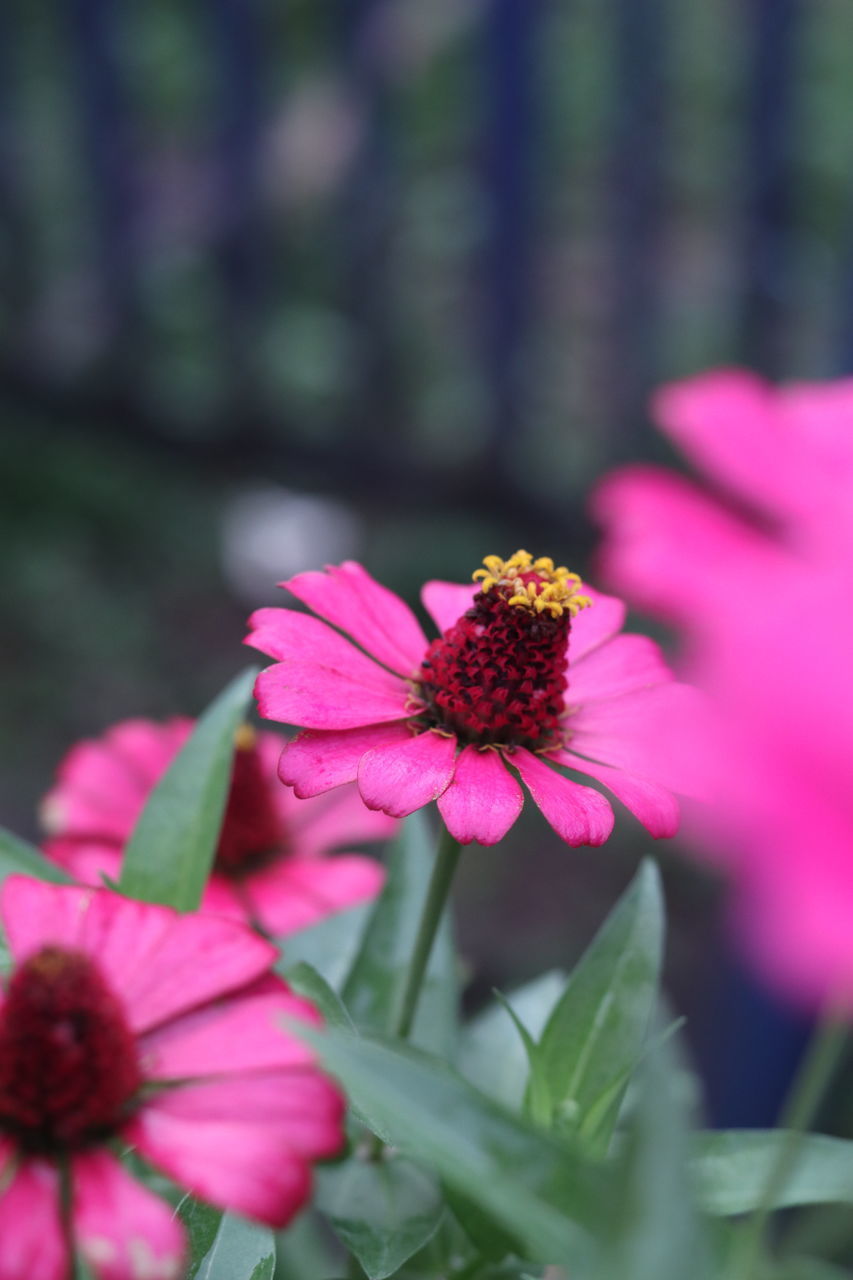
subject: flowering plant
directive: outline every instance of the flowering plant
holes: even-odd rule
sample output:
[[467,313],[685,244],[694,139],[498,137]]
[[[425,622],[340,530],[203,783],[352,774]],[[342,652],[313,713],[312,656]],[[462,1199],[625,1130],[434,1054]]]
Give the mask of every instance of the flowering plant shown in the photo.
[[[518,819],[524,789],[566,845],[602,845],[615,825],[607,790],[657,839],[677,830],[677,795],[702,790],[689,746],[703,711],[691,689],[675,681],[652,640],[621,632],[625,607],[548,560],[523,553],[487,559],[472,585],[428,582],[423,597],[440,633],[430,641],[407,606],[353,563],[295,577],[287,589],[314,612],[262,609],[252,617],[250,641],[275,663],[237,678],[196,722],[126,722],[69,753],[43,806],[49,835],[41,851],[7,833],[0,838],[0,960],[0,1280],[341,1280],[660,1280],[794,1276],[771,1259],[753,1268],[766,1216],[775,1208],[851,1198],[851,1143],[803,1138],[792,1180],[790,1134],[695,1132],[678,1024],[668,1022],[660,997],[665,918],[659,871],[647,858],[570,973],[544,974],[464,1020],[460,1010],[460,965],[446,904],[462,844],[494,845]],[[292,740],[244,727],[252,685],[262,714],[302,729]],[[329,850],[393,834],[384,875],[366,855]]]

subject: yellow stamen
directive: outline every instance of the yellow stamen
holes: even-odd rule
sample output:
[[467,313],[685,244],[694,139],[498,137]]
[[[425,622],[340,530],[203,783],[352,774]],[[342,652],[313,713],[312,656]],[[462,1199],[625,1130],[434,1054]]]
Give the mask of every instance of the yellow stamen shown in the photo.
[[255,747],[257,740],[257,735],[254,729],[248,724],[241,724],[235,732],[234,741],[235,749],[239,751],[250,751]]
[[[556,566],[550,557],[533,558],[527,551],[519,550],[506,561],[495,555],[485,557],[483,563],[485,567],[474,572],[473,579],[480,582],[480,589],[484,594],[498,588],[511,606],[517,606],[539,613],[547,611],[553,617],[559,617],[567,610],[573,617],[582,609],[591,605],[592,601],[580,592],[581,580],[578,574],[572,573],[564,566]],[[527,581],[522,576],[531,572],[537,576]]]

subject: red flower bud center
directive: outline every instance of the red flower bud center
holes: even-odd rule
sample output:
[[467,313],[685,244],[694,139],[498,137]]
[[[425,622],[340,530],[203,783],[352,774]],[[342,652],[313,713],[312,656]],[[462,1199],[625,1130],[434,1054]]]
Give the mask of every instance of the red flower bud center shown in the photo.
[[535,749],[555,744],[559,739],[559,722],[565,708],[566,664],[572,610],[535,609],[512,602],[509,598],[532,583],[535,591],[543,580],[535,571],[518,574],[511,587],[496,583],[476,594],[472,607],[428,649],[414,692],[425,707],[416,720],[424,728],[435,728],[456,735],[462,742],[479,745],[522,746]]
[[215,860],[215,868],[218,872],[236,878],[259,865],[282,848],[284,837],[281,820],[275,808],[273,788],[251,730],[245,727],[239,734],[234,759],[231,785]]
[[122,1006],[91,958],[78,951],[47,945],[22,964],[13,975],[0,1013],[0,1133],[8,1134],[27,1153],[52,1154],[79,1149],[110,1136],[130,1111],[133,1097],[142,1082],[135,1041]]

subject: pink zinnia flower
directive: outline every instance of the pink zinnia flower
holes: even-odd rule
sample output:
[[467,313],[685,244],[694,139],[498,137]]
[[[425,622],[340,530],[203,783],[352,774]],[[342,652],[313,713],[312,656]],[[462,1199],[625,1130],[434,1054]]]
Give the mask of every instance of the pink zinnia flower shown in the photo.
[[179,1184],[205,1200],[280,1228],[310,1195],[310,1162],[336,1153],[342,1142],[342,1100],[335,1087],[316,1070],[310,1050],[284,1028],[288,1017],[319,1023],[313,1007],[292,995],[270,969],[278,953],[273,946],[236,922],[127,900],[106,890],[52,885],[13,875],[0,892],[0,915],[15,966],[0,997],[0,1275],[5,1280],[72,1280],[71,1247],[79,1251],[98,1280],[178,1279],[183,1274],[184,1236],[172,1208],[133,1179],[116,1154],[128,1145]]
[[[255,733],[246,726],[238,734],[231,786],[213,869],[202,902],[202,910],[253,922],[277,937],[313,924],[334,912],[373,898],[381,886],[385,872],[376,860],[353,853],[327,857],[330,850],[351,841],[386,839],[396,825],[384,815],[366,812],[355,788],[343,788],[332,796],[302,803],[278,783],[276,765],[284,741],[276,733]],[[52,836],[43,852],[83,882],[100,885],[102,873],[118,880],[123,850],[152,788],[160,779],[191,732],[194,722],[181,718],[163,724],[133,719],[113,726],[101,739],[79,742],[60,764],[56,784],[42,804],[43,819]]]
[[630,599],[676,624],[683,642],[688,677],[710,694],[721,719],[715,743],[695,741],[724,801],[696,815],[690,830],[698,852],[724,865],[737,889],[735,910],[740,936],[767,977],[781,990],[809,1003],[842,996],[849,1004],[853,990],[853,796],[849,783],[849,761],[853,751],[853,687],[850,676],[853,623],[849,568],[853,539],[853,383],[803,384],[777,390],[748,374],[724,370],[664,388],[654,400],[654,411],[661,424],[710,475],[713,488],[656,467],[627,467],[604,480],[594,508],[606,529],[601,569]]
[[672,729],[687,708],[692,690],[674,683],[656,645],[644,636],[619,634],[626,611],[621,601],[586,588],[564,568],[520,551],[506,561],[488,556],[478,584],[426,583],[421,598],[442,634],[430,643],[407,605],[352,562],[298,575],[282,585],[320,616],[267,607],[252,615],[247,643],[278,660],[258,677],[256,695],[262,716],[306,728],[283,752],[278,774],[300,796],[313,796],[356,779],[366,806],[400,817],[435,799],[450,833],[461,842],[497,843],[514,823],[524,802],[517,773],[550,824],[569,845],[602,844],[613,827],[613,811],[601,793],[560,773],[558,765],[596,779],[616,795],[656,837],[673,835],[678,821],[677,801],[669,790],[686,784]]

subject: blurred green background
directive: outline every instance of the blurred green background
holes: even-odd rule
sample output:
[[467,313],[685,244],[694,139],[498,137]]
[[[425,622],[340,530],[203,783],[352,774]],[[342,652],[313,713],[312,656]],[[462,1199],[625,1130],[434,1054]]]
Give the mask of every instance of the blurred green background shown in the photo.
[[[584,512],[595,479],[622,460],[670,457],[643,414],[649,390],[659,382],[724,362],[748,363],[771,375],[821,377],[853,364],[853,222],[851,216],[853,9],[848,0],[566,0],[207,0],[153,0],[137,7],[112,0],[9,0],[0,17],[0,365],[3,707],[0,806],[5,824],[34,837],[36,804],[65,748],[122,717],[199,711],[247,656],[239,647],[249,610],[276,601],[275,581],[297,570],[353,554],[412,602],[426,577],[467,578],[485,554],[526,548],[588,571],[595,538]],[[533,813],[503,849],[471,851],[461,880],[462,932],[480,992],[573,959],[651,842],[625,814],[604,851],[566,851]],[[677,996],[692,1006],[718,966],[717,886],[666,849],[663,854],[673,917],[670,971]]]

